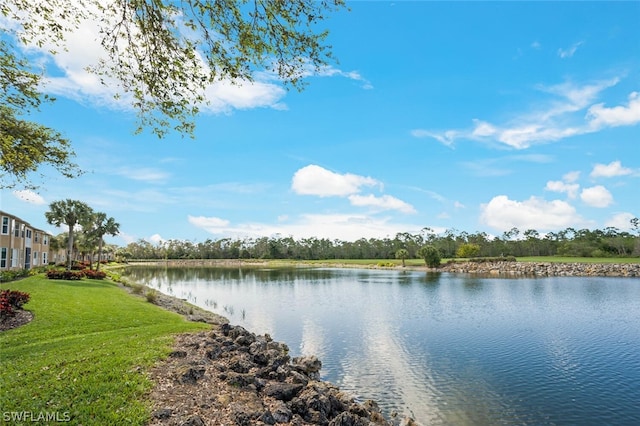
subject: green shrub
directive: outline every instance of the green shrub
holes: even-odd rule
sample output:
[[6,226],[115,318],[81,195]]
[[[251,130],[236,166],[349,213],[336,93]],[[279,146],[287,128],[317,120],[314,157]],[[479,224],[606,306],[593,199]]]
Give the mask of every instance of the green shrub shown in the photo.
[[121,282],[122,278],[120,274],[114,272],[108,271],[106,273],[108,278],[115,282]]
[[158,298],[157,291],[153,289],[151,289],[146,292],[145,296],[148,302],[151,303],[155,304],[156,303]]
[[26,269],[23,269],[19,270],[14,270],[4,271],[0,272],[0,282],[6,282],[13,281],[17,279],[26,277],[30,275],[30,271]]
[[436,247],[432,245],[425,245],[419,249],[417,254],[424,260],[426,265],[431,268],[435,268],[440,265],[441,257],[440,251]]
[[142,294],[145,286],[138,284],[135,283],[131,285],[132,291],[132,293],[137,294]]
[[480,245],[472,243],[467,243],[460,245],[456,251],[456,256],[462,258],[473,258],[479,255],[481,249]]

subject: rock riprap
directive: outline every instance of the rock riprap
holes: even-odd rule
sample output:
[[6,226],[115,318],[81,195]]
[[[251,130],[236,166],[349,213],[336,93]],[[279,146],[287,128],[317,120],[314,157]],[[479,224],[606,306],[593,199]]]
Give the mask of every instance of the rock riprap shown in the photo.
[[412,420],[393,413],[388,419],[383,416],[377,404],[372,401],[358,402],[350,395],[331,384],[320,380],[321,361],[315,356],[290,357],[287,345],[272,340],[269,335],[256,335],[239,326],[224,324],[214,326],[212,331],[177,336],[176,346],[166,362],[152,370],[152,377],[156,384],[151,396],[154,406],[151,425],[229,425],[301,425],[350,426],[407,426],[417,424]]
[[543,262],[520,262],[498,261],[496,262],[452,262],[446,264],[437,269],[444,272],[514,276],[598,276],[621,277],[640,277],[640,263],[565,263]]

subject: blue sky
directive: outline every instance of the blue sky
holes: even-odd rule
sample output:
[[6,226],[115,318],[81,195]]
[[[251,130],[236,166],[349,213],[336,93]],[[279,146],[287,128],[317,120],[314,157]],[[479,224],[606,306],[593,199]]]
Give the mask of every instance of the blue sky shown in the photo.
[[235,87],[223,83],[209,89],[211,104],[198,118],[195,141],[173,133],[161,141],[149,132],[134,136],[135,114],[111,100],[112,88],[101,86],[80,69],[97,54],[88,29],[70,39],[69,51],[53,59],[41,54],[53,76],[46,90],[59,99],[43,109],[36,119],[59,130],[73,142],[78,164],[89,173],[70,181],[47,171],[43,186],[36,193],[19,189],[1,190],[1,208],[55,234],[64,231],[47,225],[44,216],[50,202],[67,198],[78,199],[118,220],[122,234],[110,241],[122,245],[141,238],[155,242],[172,238],[200,241],[225,237],[291,236],[298,238],[314,236],[345,240],[392,237],[398,232],[418,232],[426,226],[438,232],[450,229],[499,235],[513,227],[547,232],[568,228],[629,228],[629,219],[640,216],[640,2],[358,2],[348,2],[351,11],[335,14],[326,23],[338,63],[307,79],[309,85],[303,92],[287,91],[275,80],[259,77],[255,84]]

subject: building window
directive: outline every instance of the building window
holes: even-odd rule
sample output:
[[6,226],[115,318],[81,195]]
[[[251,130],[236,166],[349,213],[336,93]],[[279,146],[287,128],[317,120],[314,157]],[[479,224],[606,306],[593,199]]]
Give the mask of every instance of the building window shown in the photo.
[[47,252],[43,252],[42,255],[42,264],[45,265],[48,263],[47,258]]
[[6,247],[2,247],[0,250],[0,267],[1,269],[5,269],[7,266],[7,258],[8,250]]
[[38,265],[39,260],[38,253],[39,252],[34,251],[33,254],[33,265]]
[[29,239],[33,238],[32,237],[32,231],[31,229],[27,229],[26,232],[26,237]]
[[38,243],[40,239],[40,234],[39,232],[35,232],[35,236],[34,241],[36,243]]
[[48,243],[48,235],[46,234],[44,234],[43,239],[43,245],[47,245]]
[[5,235],[9,233],[9,217],[3,216],[2,219],[2,223],[1,232],[4,236]]

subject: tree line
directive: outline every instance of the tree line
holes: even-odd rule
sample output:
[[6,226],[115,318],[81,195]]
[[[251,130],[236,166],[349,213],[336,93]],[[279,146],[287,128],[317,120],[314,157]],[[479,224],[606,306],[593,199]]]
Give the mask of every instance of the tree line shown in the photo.
[[523,231],[513,228],[499,236],[492,236],[484,232],[470,233],[451,229],[439,234],[426,227],[418,233],[398,233],[394,237],[361,239],[352,242],[315,237],[298,239],[278,235],[270,237],[208,239],[202,242],[174,239],[155,244],[142,239],[119,249],[116,254],[124,258],[143,259],[278,259],[301,260],[423,258],[421,251],[426,246],[435,247],[443,258],[467,257],[536,256],[614,257],[625,257],[640,256],[640,232],[637,219],[632,219],[633,232],[622,231],[613,227],[597,230],[567,228],[561,231],[543,234],[531,229]]

